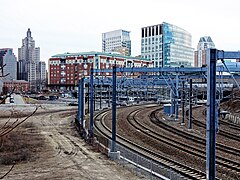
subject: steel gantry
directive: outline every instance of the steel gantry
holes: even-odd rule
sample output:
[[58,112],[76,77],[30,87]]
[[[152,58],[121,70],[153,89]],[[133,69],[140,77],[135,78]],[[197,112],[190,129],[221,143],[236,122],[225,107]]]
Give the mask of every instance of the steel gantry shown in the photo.
[[[182,109],[182,123],[185,123],[184,118],[185,114],[184,113],[185,100],[188,95],[189,102],[189,128],[191,128],[191,110],[193,97],[192,92],[192,79],[207,79],[207,110],[206,153],[207,154],[206,161],[207,161],[206,168],[207,179],[215,179],[215,157],[216,141],[217,113],[218,105],[216,97],[217,90],[222,95],[223,81],[221,80],[225,77],[232,77],[237,84],[237,82],[232,74],[225,76],[224,77],[223,72],[240,72],[240,67],[234,67],[228,68],[225,64],[222,66],[216,66],[217,60],[221,59],[224,63],[223,59],[240,59],[240,52],[226,52],[213,49],[208,49],[207,60],[207,67],[194,68],[176,67],[145,68],[141,67],[125,68],[115,66],[111,69],[91,69],[89,78],[84,78],[79,81],[79,95],[78,103],[79,101],[77,118],[82,128],[84,124],[85,102],[84,96],[85,92],[85,83],[88,83],[88,89],[90,96],[90,105],[88,109],[90,108],[90,122],[88,131],[88,137],[92,139],[94,131],[93,115],[95,108],[95,95],[97,86],[100,87],[100,111],[102,108],[102,88],[106,88],[104,96],[109,98],[107,99],[108,107],[112,106],[112,142],[110,152],[116,152],[115,146],[116,140],[116,109],[117,101],[119,97],[118,93],[122,90],[126,90],[130,87],[132,91],[141,89],[140,96],[148,92],[150,86],[154,89],[155,87],[166,86],[171,90],[171,94],[172,109],[170,115],[175,114],[175,119],[178,120],[178,108],[179,91],[180,91],[182,103],[180,105]],[[129,74],[139,73],[139,76],[119,77],[119,74],[124,74],[122,73]],[[218,82],[218,90],[216,85],[216,78],[220,79]],[[189,88],[189,93],[184,92]],[[124,95],[129,96],[128,91]],[[106,77],[106,74],[110,74],[111,76]],[[102,75],[101,80],[97,77]],[[113,102],[110,102],[111,98]],[[137,93],[139,97],[139,92]]]
[[[214,180],[216,177],[216,164],[215,160],[216,156],[216,133],[217,129],[216,126],[218,119],[218,104],[216,98],[216,79],[217,65],[216,67],[217,60],[222,60],[224,64],[224,59],[239,59],[240,57],[240,52],[225,52],[221,50],[213,49],[208,49],[207,52],[207,114],[206,141],[206,170],[207,180]],[[225,65],[225,71],[230,72],[230,71]],[[240,70],[235,68],[235,72],[239,72]],[[237,81],[235,81],[238,87],[239,87]],[[234,76],[233,79],[235,80]]]

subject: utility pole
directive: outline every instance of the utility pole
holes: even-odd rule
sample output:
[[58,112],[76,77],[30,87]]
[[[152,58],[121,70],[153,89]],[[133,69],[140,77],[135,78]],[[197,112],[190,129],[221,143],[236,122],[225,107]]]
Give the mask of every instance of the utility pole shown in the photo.
[[216,70],[217,54],[217,50],[215,49],[209,49],[208,52],[209,57],[207,59],[207,65],[208,63],[207,70],[207,116],[206,139],[206,168],[206,175],[207,175],[206,179],[209,180],[215,180],[216,174],[216,161],[215,163],[216,155],[216,124],[215,124],[217,116],[216,115]]
[[184,125],[185,111],[185,107],[184,109],[185,103],[185,94],[184,89],[185,83],[186,82],[182,81],[182,94],[181,98],[182,104],[182,120],[181,124]]
[[189,94],[189,121],[188,128],[191,129],[192,129],[192,79],[190,79],[190,83]]

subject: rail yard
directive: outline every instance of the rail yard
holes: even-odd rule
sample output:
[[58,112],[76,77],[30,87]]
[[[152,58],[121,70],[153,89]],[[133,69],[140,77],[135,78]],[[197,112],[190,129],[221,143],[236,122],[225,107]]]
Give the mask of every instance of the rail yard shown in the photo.
[[[155,163],[158,162],[159,166],[167,167],[177,173],[181,174],[183,177],[191,179],[204,179],[205,175],[205,164],[206,155],[205,149],[206,143],[205,139],[206,134],[205,129],[204,107],[201,106],[194,108],[193,114],[193,128],[189,131],[187,124],[183,125],[175,120],[167,118],[163,112],[163,107],[154,105],[145,105],[118,109],[117,120],[117,141],[123,146],[130,148],[134,151],[139,152],[145,159],[152,159]],[[217,157],[216,161],[217,167],[217,177],[220,179],[237,179],[240,177],[239,170],[240,166],[239,161],[239,126],[225,120],[221,120],[219,134],[217,141]],[[107,111],[106,112],[98,114],[95,118],[95,125],[100,132],[106,136],[110,137],[111,121],[111,112]],[[164,170],[158,167],[159,174],[164,174]],[[147,162],[141,162],[142,166],[147,165]],[[234,129],[229,129],[232,125]],[[180,174],[178,177],[181,178]]]
[[[53,99],[50,106],[45,100],[42,105],[6,106],[2,108],[0,129],[1,145],[1,172],[5,172],[0,177],[11,179],[41,179],[49,178],[54,179],[68,178],[73,179],[227,179],[240,179],[240,115],[239,107],[240,103],[239,68],[235,67],[227,68],[222,58],[233,58],[240,57],[239,52],[227,52],[209,49],[208,66],[199,68],[170,67],[154,68],[120,68],[115,66],[111,69],[92,69],[89,77],[79,79],[77,101],[73,101],[68,106],[62,102],[58,104],[58,98]],[[216,62],[219,58],[224,63],[220,66],[216,66]],[[16,156],[16,146],[19,142],[19,154]],[[17,129],[15,136],[9,133]],[[24,125],[25,121],[32,124]],[[106,73],[112,77],[105,77]],[[25,136],[25,139],[17,139]]]

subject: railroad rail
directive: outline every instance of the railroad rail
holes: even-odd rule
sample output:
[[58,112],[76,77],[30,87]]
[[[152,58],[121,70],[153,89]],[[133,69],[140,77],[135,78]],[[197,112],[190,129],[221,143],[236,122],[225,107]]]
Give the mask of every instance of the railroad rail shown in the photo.
[[[238,142],[240,142],[240,136],[230,132],[220,129],[218,133],[218,135],[220,135],[234,140]],[[194,118],[193,117],[194,121],[193,119],[193,124],[194,124],[202,128],[206,128],[206,123],[204,123]]]
[[[170,169],[174,170],[175,172],[180,174],[186,178],[191,179],[205,179],[206,175],[205,173],[195,169],[191,167],[178,162],[161,154],[154,151],[150,150],[147,148],[139,145],[119,135],[117,135],[117,143],[118,143],[134,152],[138,153],[142,156],[152,160],[157,163]],[[94,124],[95,129],[100,133],[107,138],[111,138],[111,132],[110,128],[108,128],[104,122],[104,119],[106,115],[110,111],[105,111],[103,112],[98,114],[93,118],[95,119]],[[128,119],[131,119],[132,113],[128,115]],[[145,109],[148,106],[144,106]],[[143,107],[139,108],[137,109],[142,109]]]
[[[155,123],[157,122],[158,125],[161,125],[161,128],[169,130],[173,133],[183,137],[184,138],[190,138],[194,142],[199,143],[205,146],[205,143],[202,143],[204,139],[200,137],[181,131],[159,120],[156,114],[159,110],[159,109],[152,111],[150,115],[151,119],[151,121]],[[185,151],[193,155],[200,157],[204,160],[206,159],[205,155],[206,153],[202,149],[192,146],[176,141],[173,139],[165,137],[167,143],[173,142],[172,146],[177,146],[180,150]],[[240,162],[236,161],[217,155],[216,164],[224,169],[227,169],[234,172],[240,172]],[[229,153],[228,148],[233,149],[232,147],[227,146],[223,144],[219,144],[221,145],[221,150],[226,153]],[[155,132],[143,125],[141,125],[141,127],[147,129],[149,133],[150,132],[156,136],[163,136],[156,132]],[[236,152],[240,150],[238,149],[234,148]],[[236,153],[235,155],[237,156],[240,154]],[[188,148],[189,150],[185,149]],[[140,125],[139,122],[138,125]],[[146,129],[145,132],[147,132]]]
[[[200,137],[186,132],[180,131],[177,132],[175,127],[173,127],[161,121],[156,115],[157,110],[150,115],[153,117],[152,122],[153,122],[161,127],[166,129],[174,133],[177,133],[178,135],[183,137],[187,139],[190,139],[201,144],[205,145],[206,143],[206,142],[205,138]],[[222,151],[226,153],[230,153],[236,155],[236,156],[240,156],[240,149],[228,146],[225,145],[220,143],[216,143],[217,147],[217,149]]]

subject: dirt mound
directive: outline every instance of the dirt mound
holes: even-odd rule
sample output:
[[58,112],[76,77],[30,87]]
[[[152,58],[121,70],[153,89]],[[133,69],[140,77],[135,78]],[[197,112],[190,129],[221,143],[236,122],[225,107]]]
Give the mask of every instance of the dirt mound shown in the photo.
[[231,113],[236,115],[240,115],[240,90],[238,89],[234,89],[231,93],[231,99],[223,103],[221,103],[221,109],[227,111],[231,112]]

